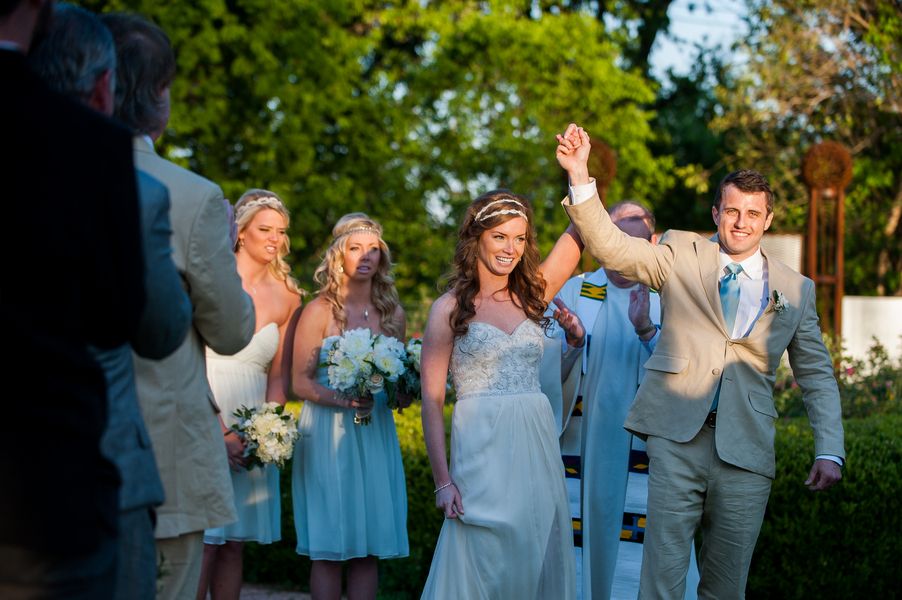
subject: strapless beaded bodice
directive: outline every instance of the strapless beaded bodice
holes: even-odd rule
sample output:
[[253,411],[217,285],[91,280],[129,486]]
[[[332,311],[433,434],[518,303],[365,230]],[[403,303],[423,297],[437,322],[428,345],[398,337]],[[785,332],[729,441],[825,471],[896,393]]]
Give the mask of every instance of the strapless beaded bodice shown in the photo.
[[510,335],[487,322],[471,321],[467,333],[455,340],[450,366],[453,382],[458,398],[472,394],[508,394],[530,392],[540,392],[539,368],[544,346],[542,328],[527,318]]

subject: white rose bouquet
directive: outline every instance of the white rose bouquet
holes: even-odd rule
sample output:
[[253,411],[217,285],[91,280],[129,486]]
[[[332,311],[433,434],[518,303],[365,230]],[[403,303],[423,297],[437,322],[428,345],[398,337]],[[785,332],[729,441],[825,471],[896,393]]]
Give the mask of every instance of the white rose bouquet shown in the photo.
[[293,413],[285,411],[284,406],[274,403],[268,402],[257,408],[249,408],[242,406],[233,413],[238,419],[231,427],[244,439],[246,446],[244,455],[248,460],[247,469],[251,470],[254,466],[273,464],[281,468],[292,455],[295,442],[298,436],[297,421]]
[[[338,392],[348,397],[361,398],[384,390],[387,395],[389,408],[397,408],[397,383],[407,368],[405,364],[406,352],[404,344],[395,338],[379,334],[374,336],[370,330],[362,328],[347,331],[341,336],[332,340],[331,346],[327,350],[327,361],[322,365],[328,368],[329,385]],[[365,413],[356,412],[354,420],[356,424],[368,424],[371,420],[371,410]]]

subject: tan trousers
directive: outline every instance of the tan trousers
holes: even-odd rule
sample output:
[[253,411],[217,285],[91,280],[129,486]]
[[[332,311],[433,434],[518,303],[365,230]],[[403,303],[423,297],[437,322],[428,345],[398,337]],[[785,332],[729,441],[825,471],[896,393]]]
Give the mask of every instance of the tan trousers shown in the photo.
[[157,596],[158,600],[192,600],[196,597],[199,584],[203,553],[203,531],[183,534],[179,537],[156,539],[159,569],[159,590]]
[[771,479],[730,465],[719,459],[715,450],[714,429],[705,425],[692,441],[679,443],[651,436],[646,440],[649,459],[648,509],[639,595],[640,599],[682,599],[691,546],[696,530],[701,527],[702,543],[699,555],[700,580],[697,598],[723,600],[744,598],[748,571],[771,487]]

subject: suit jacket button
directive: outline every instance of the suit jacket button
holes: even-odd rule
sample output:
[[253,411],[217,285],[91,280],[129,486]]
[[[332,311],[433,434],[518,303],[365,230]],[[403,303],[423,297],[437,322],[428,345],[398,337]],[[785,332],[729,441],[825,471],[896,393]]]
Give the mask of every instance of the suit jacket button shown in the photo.
[[719,368],[716,368],[712,369],[712,374],[716,376],[720,374],[720,372],[721,372]]

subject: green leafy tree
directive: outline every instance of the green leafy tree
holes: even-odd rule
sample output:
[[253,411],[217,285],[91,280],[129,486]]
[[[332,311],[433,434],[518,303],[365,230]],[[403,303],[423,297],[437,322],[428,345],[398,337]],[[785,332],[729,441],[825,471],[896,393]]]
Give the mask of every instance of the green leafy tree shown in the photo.
[[833,140],[843,143],[853,153],[854,175],[846,197],[846,292],[862,294],[902,294],[902,253],[899,224],[902,207],[902,34],[902,9],[896,0],[803,0],[749,0],[749,36],[739,48],[748,58],[737,71],[733,85],[721,87],[719,94],[725,113],[714,121],[715,129],[725,135],[731,154],[730,167],[754,167],[768,174],[781,202],[775,223],[777,229],[803,231],[807,213],[807,194],[800,176],[800,164],[805,151],[818,141]]
[[338,216],[361,209],[383,222],[395,262],[398,286],[416,329],[453,252],[456,224],[463,208],[477,194],[502,185],[528,197],[535,203],[540,242],[546,251],[567,222],[557,203],[566,184],[553,158],[554,135],[575,119],[618,152],[620,174],[610,196],[660,197],[672,184],[671,161],[650,154],[652,86],[644,77],[619,68],[620,50],[606,39],[601,22],[584,13],[525,15],[519,1],[386,2],[294,0],[200,0],[193,2],[134,0],[87,0],[81,3],[94,11],[129,10],[146,15],[167,30],[176,49],[179,71],[172,88],[172,117],[160,151],[221,184],[232,200],[248,187],[267,187],[283,195],[293,214],[291,232],[295,271],[307,284]]

